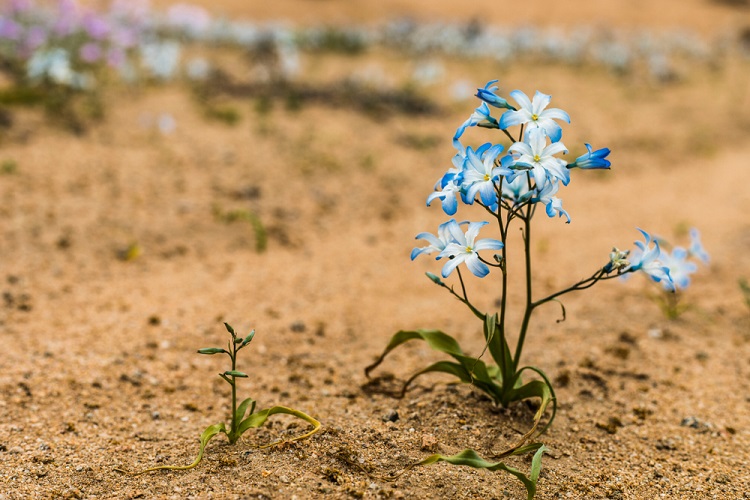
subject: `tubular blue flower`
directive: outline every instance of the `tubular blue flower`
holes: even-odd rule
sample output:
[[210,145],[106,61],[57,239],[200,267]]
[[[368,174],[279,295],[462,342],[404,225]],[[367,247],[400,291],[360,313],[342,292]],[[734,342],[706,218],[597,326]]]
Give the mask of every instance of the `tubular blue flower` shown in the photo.
[[519,105],[520,109],[506,111],[501,117],[499,121],[499,128],[506,129],[511,126],[517,125],[528,124],[535,128],[542,128],[553,142],[558,142],[562,135],[562,128],[553,120],[560,120],[570,124],[570,118],[567,112],[557,108],[545,109],[550,104],[551,96],[537,91],[532,101],[530,101],[527,95],[523,92],[519,90],[515,90],[509,93]]
[[[454,218],[438,226],[438,235],[436,236],[430,233],[424,232],[417,235],[415,239],[423,239],[428,241],[429,245],[426,247],[417,247],[412,250],[411,255],[411,260],[413,260],[418,256],[424,254],[430,254],[436,252],[442,252],[448,244],[454,241],[454,234],[461,234],[460,225],[467,224],[468,222],[457,223]],[[439,254],[437,259],[442,258]]]
[[543,189],[539,190],[537,196],[533,198],[533,201],[542,203],[546,205],[546,212],[548,216],[552,218],[557,214],[560,218],[564,215],[567,219],[566,223],[570,223],[571,219],[569,215],[562,207],[562,201],[554,195],[556,194],[559,188],[559,181],[555,180],[547,183]]
[[486,102],[483,102],[473,113],[457,130],[454,136],[453,141],[455,147],[460,150],[461,147],[455,145],[463,134],[466,128],[474,126],[481,126],[487,128],[499,128],[498,121],[490,115],[490,111]]
[[478,192],[481,200],[486,206],[497,207],[497,197],[495,185],[500,176],[514,174],[502,161],[500,166],[496,166],[496,157],[505,149],[499,144],[487,148],[488,143],[481,147],[475,152],[471,147],[467,148],[465,167],[463,175],[462,189],[466,191],[465,201],[472,205]]
[[586,154],[580,156],[572,163],[568,165],[568,169],[577,167],[583,169],[609,169],[611,165],[611,162],[605,158],[610,154],[610,149],[605,148],[593,151],[591,145],[587,143],[584,143],[588,151]]
[[695,257],[705,264],[709,264],[710,258],[708,254],[705,250],[700,240],[700,233],[697,228],[692,228],[690,231],[691,243],[688,251],[690,255]]
[[475,96],[493,107],[514,110],[516,109],[508,103],[507,100],[495,94],[495,91],[498,90],[498,86],[492,86],[499,80],[492,80],[487,83],[484,88],[478,88]]
[[560,180],[566,185],[570,182],[570,175],[564,160],[554,157],[555,154],[566,152],[564,144],[558,141],[547,146],[546,133],[542,128],[530,129],[526,135],[525,142],[516,142],[509,149],[509,153],[515,153],[515,163],[509,167],[518,170],[532,170],[537,189],[543,189],[549,177]]
[[690,282],[689,275],[697,271],[697,265],[687,260],[688,255],[688,251],[680,247],[674,247],[671,253],[661,252],[660,258],[663,263],[669,270],[669,280],[662,281],[662,285],[666,291],[673,292],[687,288]]
[[[661,254],[661,250],[658,242],[648,233],[639,228],[638,229],[645,238],[645,242],[636,241],[635,244],[638,250],[631,252],[631,265],[624,270],[629,271],[642,271],[653,279],[654,281],[659,282],[663,280],[668,282],[671,281],[669,273],[669,268],[660,260]],[[652,249],[651,245],[652,241],[654,245]]]
[[447,278],[456,267],[465,262],[467,267],[475,276],[482,278],[489,273],[489,268],[485,263],[480,260],[478,252],[484,250],[498,250],[503,248],[503,243],[498,240],[488,238],[476,241],[476,238],[481,227],[489,223],[487,222],[471,222],[465,234],[461,232],[457,224],[449,226],[448,229],[453,237],[453,241],[447,244],[445,248],[437,258],[448,257],[451,259],[442,267],[442,273],[443,278]]

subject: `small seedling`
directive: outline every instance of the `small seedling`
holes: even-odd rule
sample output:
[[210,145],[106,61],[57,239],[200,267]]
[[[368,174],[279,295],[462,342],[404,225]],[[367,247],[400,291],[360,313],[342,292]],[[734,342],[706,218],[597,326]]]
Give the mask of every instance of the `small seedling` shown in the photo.
[[[185,466],[159,466],[146,469],[134,474],[136,475],[159,470],[185,470],[195,468],[201,461],[208,443],[216,434],[224,433],[227,437],[230,444],[235,444],[247,430],[260,427],[264,424],[269,417],[276,414],[285,414],[294,416],[309,423],[313,428],[305,434],[289,439],[285,439],[258,446],[258,448],[267,448],[285,442],[293,442],[308,438],[320,430],[321,426],[319,421],[301,411],[282,406],[274,406],[270,408],[255,412],[256,401],[251,398],[247,398],[237,405],[237,378],[248,378],[247,374],[237,370],[237,354],[253,340],[255,333],[254,329],[245,337],[238,336],[231,325],[223,323],[231,336],[226,349],[213,347],[199,349],[197,353],[206,355],[225,354],[231,358],[231,369],[218,375],[231,386],[232,409],[231,420],[229,430],[223,422],[208,426],[200,436],[200,446],[198,455],[194,462]],[[115,469],[121,472],[127,472],[120,469]]]

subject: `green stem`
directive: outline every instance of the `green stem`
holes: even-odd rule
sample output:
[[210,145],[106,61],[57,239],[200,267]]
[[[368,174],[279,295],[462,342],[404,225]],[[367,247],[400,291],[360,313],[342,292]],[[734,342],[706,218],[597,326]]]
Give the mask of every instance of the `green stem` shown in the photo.
[[532,300],[531,262],[530,247],[531,249],[530,236],[530,232],[531,226],[530,222],[531,216],[531,207],[529,206],[526,217],[522,217],[524,224],[524,232],[523,236],[524,242],[525,264],[526,298],[526,304],[523,318],[515,353],[513,360],[514,371],[518,368],[528,327],[532,312],[535,306]]
[[[236,413],[237,407],[236,377],[231,376],[232,398],[232,402],[231,425],[229,437],[230,437],[230,442],[236,436],[236,432],[239,424]],[[230,354],[232,365],[232,371],[236,371],[236,362],[237,352],[236,343],[233,341],[231,346],[232,354]]]
[[607,275],[604,269],[599,269],[594,275],[558,292],[552,294],[533,303],[532,306],[536,307],[552,300],[560,296],[573,291],[583,290],[591,287],[599,281],[604,281],[620,277],[623,274]]

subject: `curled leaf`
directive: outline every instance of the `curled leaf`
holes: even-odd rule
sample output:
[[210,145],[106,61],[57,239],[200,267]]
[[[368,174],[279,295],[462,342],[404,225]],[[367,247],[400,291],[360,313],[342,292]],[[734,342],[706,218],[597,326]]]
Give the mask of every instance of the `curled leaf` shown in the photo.
[[537,483],[541,469],[542,454],[548,449],[540,443],[535,443],[518,449],[512,455],[520,455],[535,450],[530,473],[528,477],[521,471],[507,465],[502,462],[488,462],[478,455],[476,451],[469,449],[464,450],[458,454],[449,456],[437,454],[431,456],[414,465],[430,465],[439,462],[445,462],[455,465],[462,465],[480,469],[486,469],[492,471],[502,470],[511,474],[521,481],[526,489],[527,493],[527,500],[531,500],[535,497]]
[[236,334],[232,326],[225,322],[224,323],[225,327],[227,330],[233,337],[237,335]]
[[224,375],[229,376],[241,378],[248,378],[248,375],[243,372],[242,372],[235,370],[232,370],[224,372]]

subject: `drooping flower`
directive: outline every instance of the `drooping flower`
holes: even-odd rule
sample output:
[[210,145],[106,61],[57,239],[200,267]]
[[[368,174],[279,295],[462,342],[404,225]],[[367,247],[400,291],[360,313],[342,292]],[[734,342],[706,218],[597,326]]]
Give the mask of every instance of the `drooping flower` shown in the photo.
[[546,183],[544,186],[533,199],[535,201],[546,205],[546,212],[549,217],[553,217],[557,214],[560,218],[564,215],[567,219],[566,223],[570,223],[571,219],[569,215],[562,207],[562,201],[554,195],[556,194],[559,189],[559,181],[555,180]]
[[482,222],[471,222],[465,234],[461,231],[457,224],[447,227],[453,237],[453,241],[447,244],[444,250],[439,254],[438,258],[449,257],[450,259],[442,268],[442,273],[443,278],[447,278],[456,267],[465,262],[467,267],[476,277],[485,277],[489,272],[489,268],[485,263],[480,260],[478,252],[484,250],[498,250],[503,248],[503,243],[499,240],[487,238],[476,241],[478,233],[482,226],[489,223],[485,221]]
[[[424,239],[430,244],[425,247],[417,247],[412,250],[411,255],[411,260],[413,260],[418,256],[424,254],[430,254],[436,252],[442,252],[448,244],[454,241],[454,234],[461,234],[460,225],[467,224],[466,221],[459,223],[452,219],[438,226],[438,232],[437,236],[427,232],[419,233],[415,239]],[[441,259],[440,255],[436,258]],[[450,228],[454,228],[453,232]]]
[[567,112],[557,108],[544,109],[550,104],[551,96],[537,91],[532,101],[530,101],[527,95],[523,92],[519,90],[515,90],[509,93],[519,105],[520,109],[507,111],[500,117],[499,124],[499,128],[506,129],[515,125],[529,124],[530,127],[543,129],[553,142],[558,142],[562,135],[562,129],[558,123],[553,120],[560,120],[570,124],[570,118]]
[[498,86],[492,85],[499,80],[491,80],[486,84],[484,88],[478,88],[475,96],[491,106],[498,108],[504,108],[512,110],[516,109],[508,103],[507,100],[495,94],[495,91],[498,90]]
[[[669,273],[669,268],[660,260],[661,250],[658,242],[648,233],[639,228],[638,229],[644,237],[644,242],[636,241],[635,244],[637,248],[635,252],[631,252],[631,266],[625,270],[632,271],[642,271],[649,276],[656,282],[665,281],[671,281]],[[653,248],[650,244],[653,243]]]
[[463,175],[462,187],[466,192],[465,200],[469,204],[473,204],[475,198],[478,193],[483,204],[490,207],[496,207],[497,203],[496,183],[500,176],[512,175],[513,171],[506,167],[511,158],[501,160],[500,166],[495,164],[498,156],[504,149],[501,144],[492,145],[484,144],[476,153],[470,146],[466,151],[466,160]]
[[533,128],[526,133],[525,142],[516,142],[509,149],[509,153],[515,153],[515,163],[509,167],[516,170],[531,170],[536,184],[537,189],[543,189],[549,177],[563,181],[564,186],[570,182],[570,174],[563,160],[553,156],[566,151],[564,144],[558,141],[547,145],[547,134],[543,128]]
[[691,243],[688,251],[690,255],[695,257],[705,264],[709,264],[710,258],[708,254],[705,250],[700,240],[700,233],[697,228],[692,228],[690,231]]
[[593,152],[590,144],[586,143],[585,145],[588,151],[586,154],[580,156],[572,163],[567,165],[569,169],[577,167],[583,169],[609,169],[611,165],[611,162],[605,158],[610,154],[610,149],[604,148],[594,151]]

